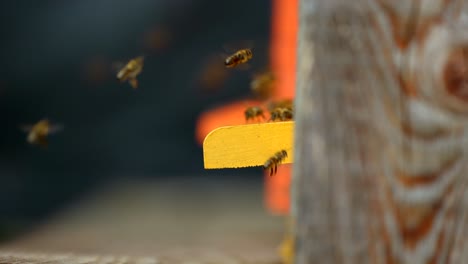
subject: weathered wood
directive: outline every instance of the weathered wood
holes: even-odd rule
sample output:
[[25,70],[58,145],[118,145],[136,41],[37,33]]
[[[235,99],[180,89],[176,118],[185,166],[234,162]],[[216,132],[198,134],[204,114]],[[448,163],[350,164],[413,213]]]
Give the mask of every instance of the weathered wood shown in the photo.
[[419,1],[366,0],[358,1],[334,0],[301,0],[296,101],[295,158],[293,173],[293,201],[292,212],[295,219],[295,237],[296,263],[468,263],[468,193],[467,188],[468,140],[468,27],[465,1]]
[[[109,182],[77,203],[68,207],[28,232],[10,242],[0,244],[0,264],[47,263],[94,263],[121,264],[152,263],[175,264],[187,263],[212,264],[218,263],[267,264],[279,263],[277,248],[282,236],[283,219],[270,215],[264,208],[262,189],[264,184],[261,178],[247,181],[243,178],[205,174],[205,175],[166,177],[162,179],[147,179],[137,178]],[[252,179],[256,177],[246,177]]]
[[122,264],[157,264],[162,262],[155,258],[151,257],[140,257],[118,256],[107,255],[107,256],[67,254],[46,254],[34,253],[12,252],[0,252],[0,264],[36,264],[40,263],[55,264]]

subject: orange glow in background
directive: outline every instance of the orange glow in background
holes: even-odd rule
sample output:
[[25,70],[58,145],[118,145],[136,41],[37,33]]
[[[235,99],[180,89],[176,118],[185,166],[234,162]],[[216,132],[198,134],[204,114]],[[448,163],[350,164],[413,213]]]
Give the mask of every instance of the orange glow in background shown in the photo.
[[[275,76],[277,85],[273,99],[279,99],[294,98],[295,90],[296,50],[296,43],[298,27],[298,0],[272,0],[272,22],[270,48],[270,66]],[[202,144],[206,135],[213,130],[221,126],[245,124],[244,111],[247,105],[259,104],[262,102],[254,101],[243,101],[234,102],[208,111],[199,116],[195,137],[198,143]],[[289,213],[290,203],[290,185],[292,168],[291,164],[279,165],[277,174],[271,177],[266,172],[264,177],[265,183],[265,196],[264,198],[267,209],[273,214],[285,215]]]
[[[272,28],[270,56],[271,67],[277,79],[277,88],[275,98],[294,98],[295,92],[296,53],[296,49],[298,26],[298,0],[273,0],[272,17]],[[284,215],[289,213],[290,205],[290,187],[292,168],[292,164],[278,166],[278,173],[272,177],[265,173],[265,202],[268,209],[271,213],[276,214]]]

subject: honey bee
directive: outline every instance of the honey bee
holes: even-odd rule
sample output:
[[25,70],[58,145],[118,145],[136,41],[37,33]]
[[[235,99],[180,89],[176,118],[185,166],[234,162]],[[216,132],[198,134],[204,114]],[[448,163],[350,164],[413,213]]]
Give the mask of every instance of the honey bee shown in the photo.
[[294,109],[293,100],[294,99],[284,99],[282,100],[276,101],[272,101],[268,103],[267,109],[271,112],[275,110],[273,109],[279,108],[283,108]]
[[253,107],[249,107],[244,111],[246,121],[248,121],[251,119],[256,119],[258,120],[259,118],[266,119],[264,115],[264,112],[262,108],[257,106],[251,106]]
[[136,78],[141,72],[143,68],[144,56],[140,56],[130,60],[125,66],[118,71],[117,75],[117,79],[118,79],[122,82],[126,81],[128,80],[130,85],[135,89],[138,88],[138,81]]
[[271,114],[270,121],[288,121],[293,119],[293,109],[288,107],[278,107],[271,111]]
[[239,64],[243,64],[248,62],[253,56],[252,50],[250,49],[243,49],[236,51],[236,52],[229,56],[225,59],[225,66],[228,68],[230,68],[238,66]]
[[279,255],[281,256],[282,262],[284,264],[290,264],[294,263],[294,244],[293,229],[292,216],[289,215],[287,218],[288,222],[287,220],[286,232],[282,241],[278,249],[279,249]]
[[250,81],[250,86],[251,90],[255,96],[262,100],[268,99],[269,98],[274,94],[275,84],[275,78],[272,72],[270,71],[266,71],[266,72],[259,74],[254,75],[254,76],[251,82]]
[[276,153],[265,162],[263,166],[264,170],[270,169],[270,176],[275,175],[277,171],[277,167],[287,156],[287,152],[284,150],[282,150]]
[[26,139],[29,144],[35,145],[39,145],[43,147],[47,147],[48,145],[47,136],[51,134],[55,133],[63,129],[64,128],[60,125],[56,125],[58,124],[53,125],[48,119],[42,119],[35,124],[31,126],[32,125],[27,125],[21,126],[21,129],[28,134]]

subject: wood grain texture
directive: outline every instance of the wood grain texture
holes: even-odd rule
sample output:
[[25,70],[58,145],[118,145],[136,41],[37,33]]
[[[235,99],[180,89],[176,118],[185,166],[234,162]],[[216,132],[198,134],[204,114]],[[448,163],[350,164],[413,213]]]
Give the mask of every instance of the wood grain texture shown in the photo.
[[259,166],[263,166],[266,160],[279,151],[285,149],[288,153],[288,157],[284,160],[283,164],[292,163],[293,159],[292,145],[293,145],[294,121],[288,121],[286,122],[270,122],[264,123],[221,127],[214,130],[206,136],[203,145],[205,169],[226,168],[235,168]]
[[468,193],[467,189],[468,61],[468,27],[465,1],[434,0],[418,1],[364,0],[360,1],[320,0],[301,0],[296,110],[296,142],[293,181],[293,213],[296,220],[296,263],[406,263],[417,264],[440,263],[468,263]]
[[40,263],[55,264],[158,264],[162,263],[158,259],[150,257],[139,257],[117,256],[80,255],[74,254],[45,254],[35,253],[13,252],[0,252],[0,264],[36,264]]

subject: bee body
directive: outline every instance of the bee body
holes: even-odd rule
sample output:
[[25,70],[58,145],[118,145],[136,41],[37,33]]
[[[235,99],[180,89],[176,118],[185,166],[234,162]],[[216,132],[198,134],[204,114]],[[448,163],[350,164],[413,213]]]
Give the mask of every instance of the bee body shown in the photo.
[[271,176],[277,172],[277,167],[287,156],[287,152],[284,150],[282,150],[276,153],[265,162],[263,166],[265,170],[269,169],[270,171],[270,176]]
[[229,56],[225,59],[225,65],[227,68],[231,68],[236,66],[247,62],[252,58],[253,54],[251,50],[252,49],[242,49]]
[[270,121],[287,121],[292,120],[294,115],[293,113],[293,109],[288,107],[278,107],[271,111],[271,114]]
[[38,122],[32,126],[30,127],[28,126],[23,128],[24,131],[28,133],[26,139],[29,144],[35,145],[39,145],[45,147],[48,145],[47,136],[56,132],[62,129],[63,128],[59,125],[52,125],[49,120],[45,119],[43,119]]
[[249,107],[244,111],[246,121],[248,121],[252,119],[256,119],[258,120],[260,118],[265,119],[264,112],[262,108],[257,106],[252,106],[254,107]]
[[251,82],[250,81],[250,86],[251,90],[255,96],[262,100],[270,98],[274,93],[275,91],[275,78],[272,72],[268,71],[263,73],[255,75]]
[[32,131],[28,134],[27,138],[27,142],[30,144],[35,145],[39,145],[45,147],[47,147],[48,143],[46,135],[38,133],[34,131]]
[[293,100],[291,99],[281,99],[283,100],[274,101],[270,102],[267,107],[267,109],[271,112],[278,108],[283,108],[292,109],[294,108],[293,104]]
[[117,80],[118,78],[121,82],[128,81],[133,88],[137,88],[138,86],[138,82],[136,78],[142,71],[143,67],[144,57],[140,56],[129,61],[123,68],[118,71],[117,76]]

